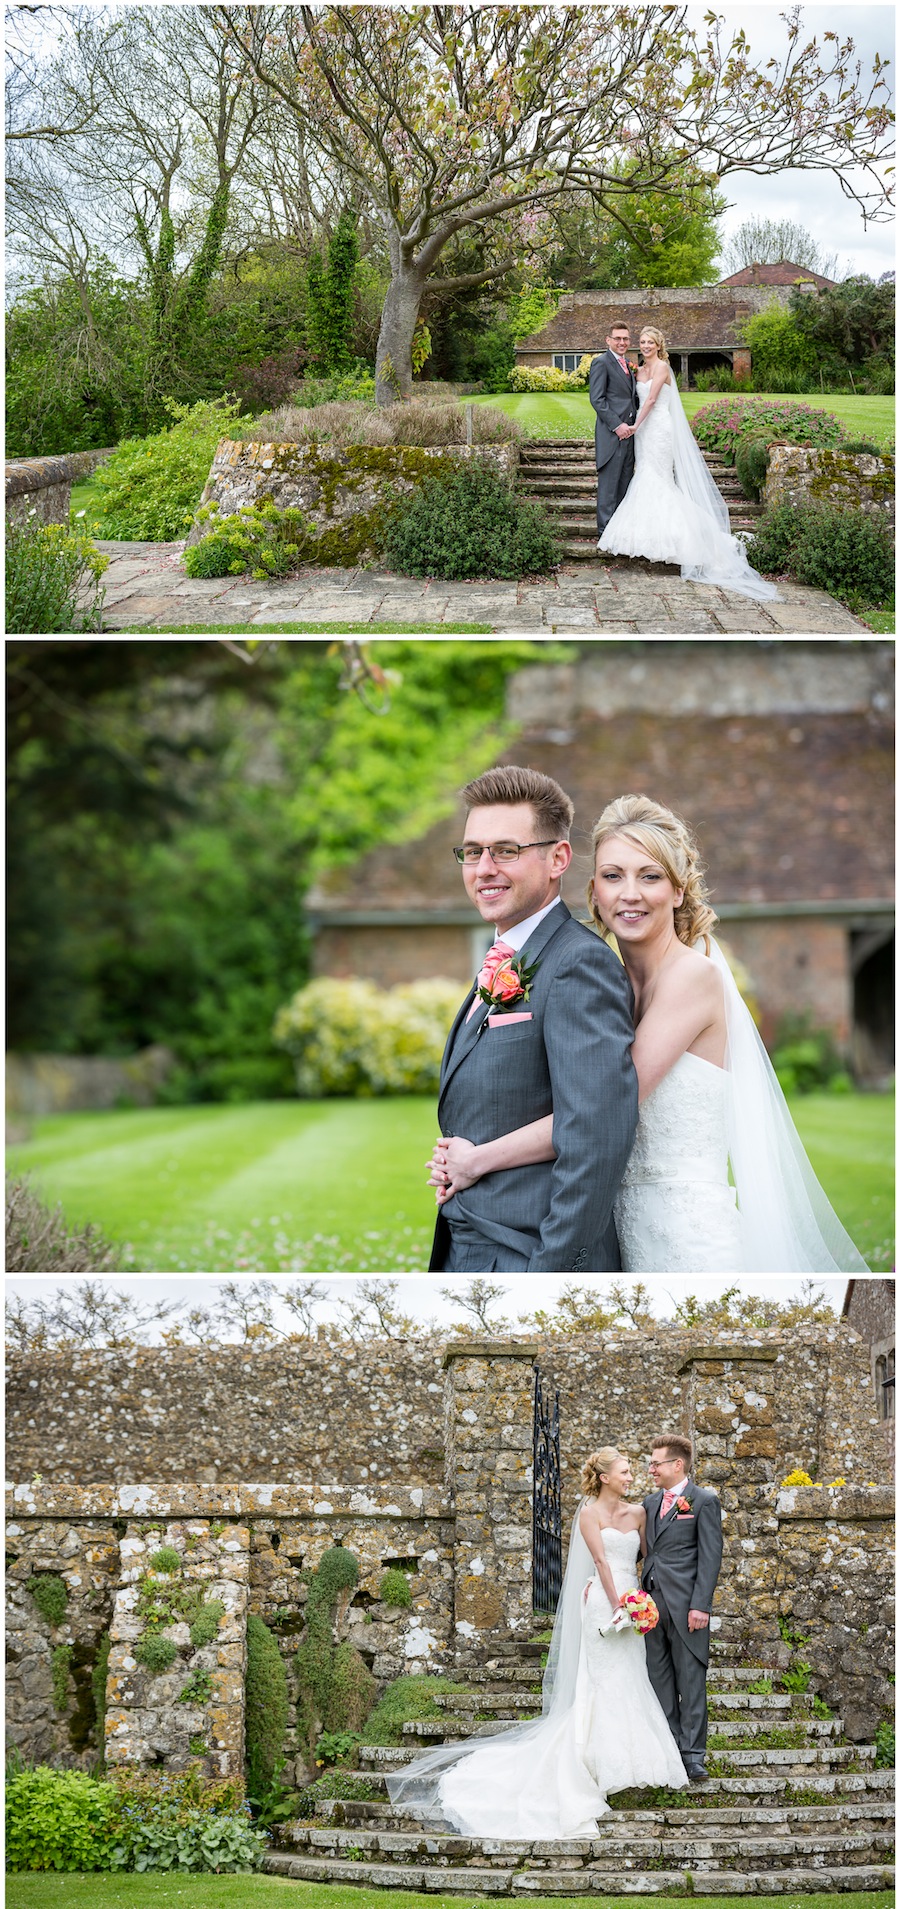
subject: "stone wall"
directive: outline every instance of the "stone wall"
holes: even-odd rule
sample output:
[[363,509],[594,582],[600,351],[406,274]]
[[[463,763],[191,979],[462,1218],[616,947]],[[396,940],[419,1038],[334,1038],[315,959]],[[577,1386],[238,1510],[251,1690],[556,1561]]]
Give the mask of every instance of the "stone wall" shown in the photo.
[[60,1112],[109,1109],[122,1105],[149,1106],[155,1104],[160,1090],[175,1063],[175,1055],[163,1045],[153,1045],[130,1057],[119,1059],[110,1057],[11,1053],[6,1056],[6,1108],[11,1118],[29,1120]]
[[406,495],[427,477],[473,457],[514,479],[518,466],[517,444],[432,447],[385,445],[270,444],[224,439],[218,444],[201,500],[199,517],[188,536],[188,544],[195,543],[210,529],[216,518],[265,502],[301,510],[309,523],[310,560],[337,565],[353,563],[375,547],[388,495]]
[[767,509],[786,502],[794,508],[811,501],[824,502],[843,508],[862,509],[893,528],[895,516],[894,457],[890,455],[848,454],[838,446],[832,449],[815,449],[786,445],[773,445],[761,498]]
[[113,454],[112,447],[49,457],[13,461],[6,464],[6,515],[9,522],[25,521],[30,517],[35,524],[69,524],[71,484],[82,482],[103,462]]

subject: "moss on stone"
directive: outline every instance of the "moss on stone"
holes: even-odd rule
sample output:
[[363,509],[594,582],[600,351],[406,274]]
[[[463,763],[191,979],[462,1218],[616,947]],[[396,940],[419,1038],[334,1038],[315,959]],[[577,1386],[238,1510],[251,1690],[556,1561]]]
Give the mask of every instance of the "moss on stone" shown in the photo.
[[819,499],[832,500],[835,485],[841,492],[863,490],[874,503],[888,503],[895,495],[894,457],[888,454],[880,457],[881,469],[867,475],[860,471],[858,456],[835,450],[816,450],[814,472],[809,475],[807,487],[811,496]]
[[68,1591],[64,1580],[59,1575],[47,1573],[34,1576],[28,1582],[28,1588],[41,1615],[49,1625],[55,1628],[61,1624],[65,1616],[68,1599]]
[[69,1644],[63,1644],[54,1648],[51,1657],[51,1670],[54,1706],[58,1712],[63,1713],[68,1708],[70,1692],[70,1674],[74,1648]]

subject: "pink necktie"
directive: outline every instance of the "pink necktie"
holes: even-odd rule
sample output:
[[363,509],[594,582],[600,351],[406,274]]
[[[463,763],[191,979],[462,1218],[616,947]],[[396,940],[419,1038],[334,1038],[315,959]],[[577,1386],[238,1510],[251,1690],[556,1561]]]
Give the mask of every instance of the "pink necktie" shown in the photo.
[[665,1517],[671,1509],[677,1494],[673,1491],[666,1490],[664,1494],[660,1511],[661,1518]]
[[477,990],[483,987],[488,987],[498,968],[508,959],[514,956],[516,950],[501,940],[497,940],[489,949],[483,965],[475,980],[476,994],[466,1019],[471,1019],[477,1007],[482,1006]]
[[620,364],[627,375],[629,375],[629,370],[627,362],[621,358],[619,360]]

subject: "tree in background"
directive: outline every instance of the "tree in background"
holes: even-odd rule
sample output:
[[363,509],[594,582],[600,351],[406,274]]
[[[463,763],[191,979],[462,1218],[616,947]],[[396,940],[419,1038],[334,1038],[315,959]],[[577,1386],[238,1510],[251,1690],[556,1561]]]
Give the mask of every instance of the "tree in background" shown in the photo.
[[746,221],[721,245],[722,276],[733,274],[754,264],[772,264],[790,262],[829,278],[836,277],[838,262],[836,253],[824,253],[810,233],[796,221],[758,218]]
[[886,394],[894,391],[895,323],[895,287],[893,275],[884,275],[877,282],[866,276],[853,277],[814,296],[797,291],[791,294],[791,317],[805,348],[812,352],[827,381],[850,382],[851,388]]
[[308,304],[307,334],[310,347],[319,368],[328,372],[343,372],[352,364],[352,337],[354,314],[354,285],[359,253],[355,214],[348,208],[341,213],[328,245],[327,263],[323,261],[319,248],[313,247],[308,264],[307,293]]
[[798,328],[793,311],[774,299],[767,307],[744,321],[741,330],[742,341],[749,347],[752,355],[753,388],[759,391],[797,393],[819,388],[819,360],[810,340]]
[[880,57],[870,82],[862,82],[852,43],[801,41],[799,16],[788,17],[789,50],[783,61],[755,68],[743,30],[725,47],[715,18],[709,14],[703,44],[677,9],[573,6],[369,8],[220,7],[217,13],[260,84],[309,129],[320,149],[356,184],[358,196],[381,221],[392,267],[375,361],[379,402],[389,403],[412,388],[411,347],[422,298],[449,242],[464,228],[494,229],[494,257],[480,281],[502,277],[530,246],[527,224],[572,190],[587,190],[612,211],[630,193],[656,192],[674,196],[737,171],[777,172],[787,167],[832,170],[869,216],[881,216],[886,197],[877,167],[885,150],[890,119]]
[[573,195],[555,206],[551,221],[557,247],[551,251],[548,270],[553,282],[574,290],[701,285],[711,283],[720,242],[716,222],[725,206],[725,197],[706,186],[677,200],[663,193],[644,192],[610,210],[587,195]]

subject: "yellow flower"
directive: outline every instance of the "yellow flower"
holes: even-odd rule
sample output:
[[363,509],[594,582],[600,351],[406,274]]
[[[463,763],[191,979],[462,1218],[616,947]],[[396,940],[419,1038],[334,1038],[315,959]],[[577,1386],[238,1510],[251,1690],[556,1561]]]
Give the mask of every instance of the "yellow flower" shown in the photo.
[[832,1481],[829,1488],[832,1489],[845,1485],[846,1481],[843,1477],[839,1477]]
[[808,1473],[798,1468],[796,1468],[782,1480],[782,1487],[805,1486],[810,1486],[814,1483]]

